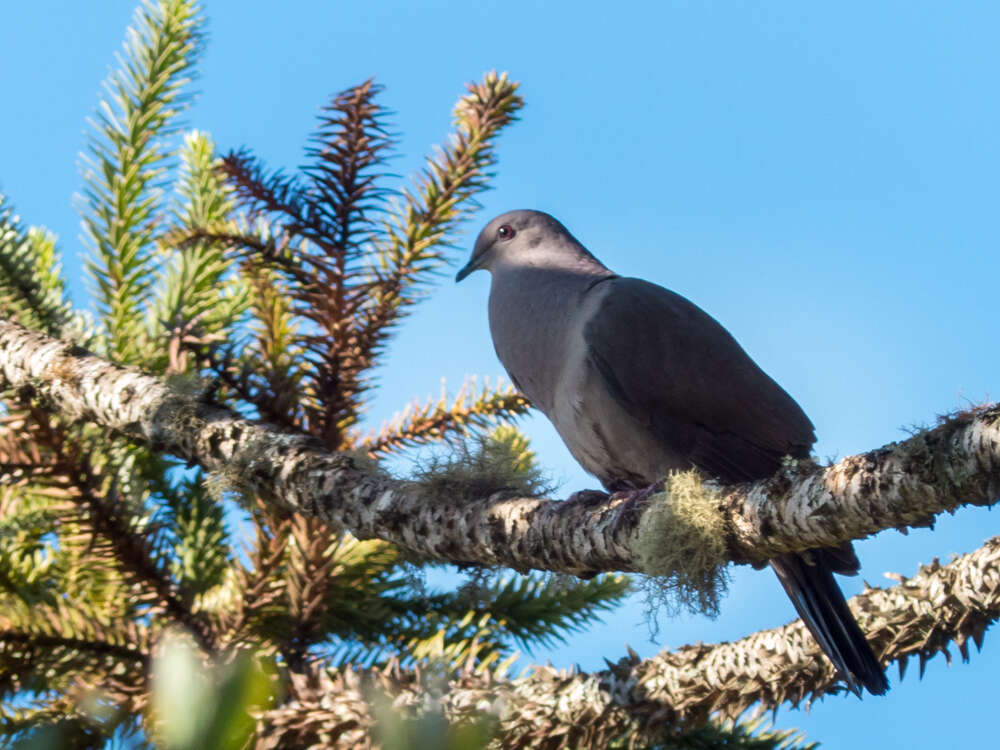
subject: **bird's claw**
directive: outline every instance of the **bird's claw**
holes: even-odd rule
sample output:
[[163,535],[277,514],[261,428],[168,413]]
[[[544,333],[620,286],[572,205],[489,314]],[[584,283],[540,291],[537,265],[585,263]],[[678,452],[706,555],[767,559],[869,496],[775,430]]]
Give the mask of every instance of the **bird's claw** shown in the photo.
[[567,502],[584,504],[585,505],[595,504],[604,502],[608,499],[609,495],[603,491],[590,489],[577,491],[573,493],[567,498]]
[[638,489],[631,489],[616,491],[611,495],[611,499],[616,500],[625,500],[634,503],[643,503],[651,496],[663,490],[663,482],[656,482],[648,486]]

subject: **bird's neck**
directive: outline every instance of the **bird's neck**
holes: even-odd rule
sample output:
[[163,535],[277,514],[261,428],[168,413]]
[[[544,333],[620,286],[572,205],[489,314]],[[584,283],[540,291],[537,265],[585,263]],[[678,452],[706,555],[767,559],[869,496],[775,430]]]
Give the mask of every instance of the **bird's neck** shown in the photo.
[[492,274],[490,297],[491,315],[494,308],[516,319],[524,321],[535,321],[535,325],[544,325],[547,320],[560,319],[567,314],[571,314],[584,295],[596,284],[617,276],[597,261],[584,258],[576,267],[536,265],[512,265]]
[[521,275],[528,273],[543,273],[561,281],[578,277],[603,277],[614,275],[610,270],[586,249],[576,244],[562,243],[552,243],[543,248],[530,248],[528,253],[502,254],[493,261],[491,270],[494,276]]

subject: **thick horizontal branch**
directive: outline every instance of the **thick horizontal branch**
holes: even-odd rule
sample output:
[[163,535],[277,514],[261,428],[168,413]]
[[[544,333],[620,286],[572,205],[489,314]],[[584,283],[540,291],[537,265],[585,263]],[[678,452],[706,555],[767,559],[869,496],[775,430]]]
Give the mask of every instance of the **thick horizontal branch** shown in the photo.
[[[296,686],[291,703],[265,715],[263,721],[287,741],[298,731],[304,736],[326,736],[339,747],[362,747],[374,723],[367,688],[373,685],[389,694],[395,707],[423,713],[430,704],[441,705],[452,722],[472,719],[483,711],[499,719],[499,748],[601,747],[624,737],[652,744],[681,729],[700,726],[710,717],[736,717],[756,703],[769,709],[845,690],[828,661],[822,657],[801,621],[730,643],[689,646],[642,661],[628,656],[606,670],[589,674],[540,666],[513,681],[478,672],[455,677],[438,701],[427,699],[434,686],[424,683],[417,672],[394,668],[383,671],[347,670]],[[941,652],[950,662],[952,644],[967,660],[969,639],[979,645],[988,626],[1000,617],[1000,540],[998,536],[976,551],[942,566],[935,562],[894,587],[870,589],[849,602],[882,664],[897,662],[901,678],[909,658],[919,659],[921,674],[926,661]]]
[[726,518],[732,525],[732,543],[736,558],[769,558],[785,552],[837,544],[875,534],[883,529],[932,526],[935,515],[966,505],[994,505],[1000,498],[1000,404],[957,414],[935,428],[923,431],[907,440],[844,459],[829,467],[799,462],[799,467],[726,496]]
[[[639,545],[653,508],[671,501],[661,493],[645,500],[589,494],[567,501],[495,496],[472,501],[457,497],[429,497],[422,486],[373,473],[349,455],[328,453],[314,439],[243,419],[233,412],[198,401],[135,369],[116,366],[72,345],[29,331],[14,323],[0,321],[0,387],[17,390],[21,397],[41,397],[66,417],[90,421],[217,472],[286,507],[312,515],[363,538],[378,537],[439,560],[583,574],[599,571],[641,571]],[[929,524],[935,514],[965,504],[992,504],[1000,495],[1000,406],[956,418],[910,439],[822,468],[807,462],[789,466],[769,481],[706,491],[704,502],[721,515],[727,533],[727,558],[739,562],[759,562],[783,552],[833,545],[887,528]]]

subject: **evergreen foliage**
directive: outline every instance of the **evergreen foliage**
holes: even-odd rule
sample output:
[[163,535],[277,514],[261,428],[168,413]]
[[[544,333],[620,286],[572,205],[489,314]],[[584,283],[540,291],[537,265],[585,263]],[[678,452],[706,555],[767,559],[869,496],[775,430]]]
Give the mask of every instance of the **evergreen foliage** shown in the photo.
[[[80,204],[90,250],[96,322],[91,325],[66,302],[54,238],[42,229],[24,229],[5,200],[0,199],[0,299],[5,315],[57,336],[68,337],[123,363],[141,366],[249,415],[314,436],[330,449],[358,451],[377,461],[429,444],[452,446],[416,472],[429,486],[540,492],[545,483],[525,438],[507,423],[530,407],[510,386],[467,383],[455,397],[410,406],[380,430],[363,435],[359,417],[374,392],[372,374],[403,318],[425,295],[496,164],[495,140],[522,107],[515,82],[493,72],[468,87],[454,110],[454,131],[407,188],[396,189],[383,167],[393,145],[379,86],[370,80],[336,95],[322,111],[299,174],[270,170],[247,148],[219,157],[207,133],[180,131],[203,41],[201,11],[191,0],[149,0],[139,8],[93,121]],[[38,746],[100,747],[106,744],[239,747],[255,729],[246,711],[278,708],[288,717],[321,675],[354,666],[386,668],[401,664],[442,671],[504,669],[522,649],[559,642],[624,597],[629,582],[613,574],[580,581],[534,576],[502,578],[487,570],[454,591],[427,591],[403,549],[334,532],[314,519],[280,511],[240,492],[238,477],[209,477],[100,429],[52,416],[24,393],[6,395],[0,431],[0,730],[9,744],[28,738]],[[778,747],[785,737],[714,728],[713,739],[684,747]],[[272,739],[286,730],[254,714]],[[476,731],[464,743],[479,748],[487,733]],[[194,643],[176,647],[178,630]]]
[[42,228],[24,229],[4,194],[0,192],[0,307],[6,316],[19,321],[26,326],[59,336],[76,321],[65,297],[65,283],[61,275],[55,248],[56,238]]

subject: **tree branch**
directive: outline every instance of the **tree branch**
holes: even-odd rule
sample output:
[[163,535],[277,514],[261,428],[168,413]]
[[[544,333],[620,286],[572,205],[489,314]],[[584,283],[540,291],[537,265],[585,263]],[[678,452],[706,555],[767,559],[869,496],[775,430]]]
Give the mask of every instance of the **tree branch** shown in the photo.
[[[339,747],[351,747],[369,733],[374,723],[369,699],[371,686],[387,693],[394,707],[420,714],[431,704],[441,705],[451,722],[474,720],[480,712],[492,713],[499,721],[498,748],[600,747],[627,737],[641,744],[654,744],[682,730],[703,725],[710,718],[736,718],[755,703],[771,709],[845,690],[802,623],[798,621],[730,643],[688,646],[641,661],[633,654],[602,671],[589,674],[544,666],[512,681],[480,671],[454,676],[437,702],[426,699],[436,688],[418,672],[392,666],[383,670],[345,670],[293,684],[293,703],[261,716],[267,726],[286,727],[293,722],[299,731],[327,737]],[[869,589],[849,603],[883,663],[898,662],[901,678],[910,657],[918,658],[921,665],[940,652],[950,661],[949,645],[954,644],[964,659],[969,659],[968,639],[979,645],[988,626],[1000,617],[1000,537],[992,538],[980,549],[943,566],[936,562],[922,568],[915,576],[887,589]]]
[[[642,571],[641,540],[656,512],[671,501],[661,493],[645,499],[602,496],[598,492],[562,502],[536,498],[429,497],[420,485],[370,473],[349,455],[326,452],[314,439],[241,418],[234,412],[196,401],[135,369],[116,366],[72,345],[30,331],[14,323],[0,321],[0,386],[44,398],[66,416],[93,422],[245,483],[245,487],[290,509],[312,515],[362,538],[378,537],[439,560],[586,575],[596,571]],[[906,441],[843,460],[827,469],[799,461],[765,482],[716,489],[706,483],[703,504],[721,515],[727,534],[727,558],[737,562],[761,562],[779,553],[833,545],[892,527],[928,525],[935,514],[965,504],[990,505],[1000,496],[1000,406],[958,416]]]
[[438,441],[448,434],[463,431],[472,427],[483,427],[500,417],[513,418],[527,413],[531,407],[526,398],[512,387],[500,381],[494,390],[487,379],[480,393],[476,392],[474,380],[467,380],[449,405],[445,391],[438,400],[429,399],[424,403],[414,402],[398,413],[377,432],[373,432],[354,442],[354,446],[365,451],[371,457],[390,453],[403,447],[410,447]]
[[26,654],[43,650],[51,658],[58,655],[51,653],[58,649],[78,653],[95,661],[107,657],[148,668],[150,661],[149,654],[142,649],[97,638],[77,638],[6,628],[0,630],[0,661],[10,656],[8,652],[15,651]]

